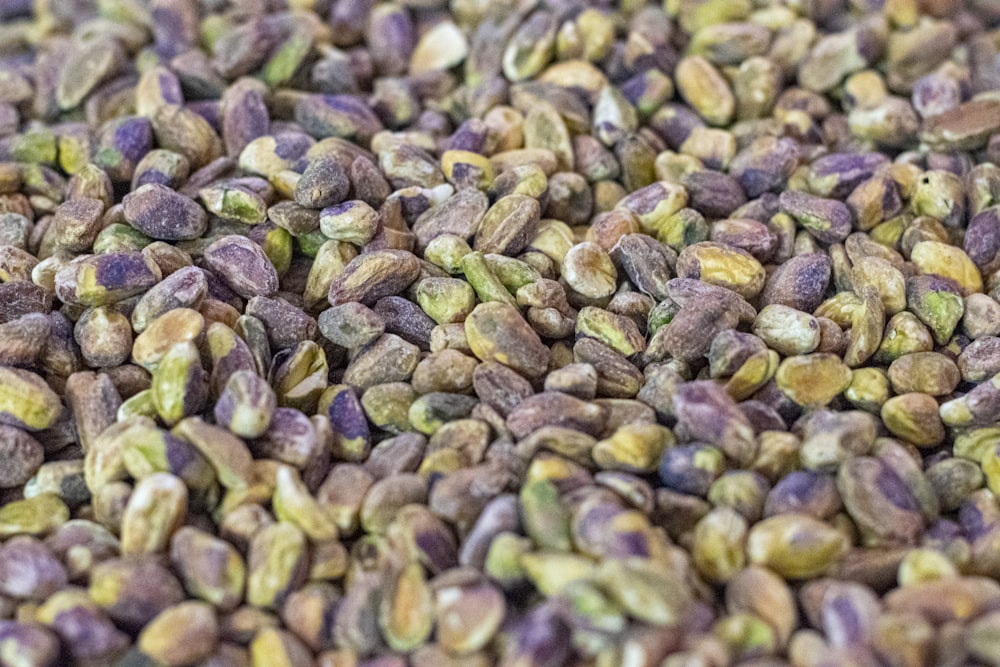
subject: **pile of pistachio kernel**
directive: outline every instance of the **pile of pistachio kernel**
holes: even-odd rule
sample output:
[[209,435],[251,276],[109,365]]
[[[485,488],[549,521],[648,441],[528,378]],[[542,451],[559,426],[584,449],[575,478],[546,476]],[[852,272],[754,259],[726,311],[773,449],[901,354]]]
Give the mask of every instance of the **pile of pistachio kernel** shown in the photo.
[[663,3],[557,0],[0,0],[0,663],[31,666],[578,667],[989,665],[1000,662],[1000,75],[1000,6],[993,0],[667,0]]

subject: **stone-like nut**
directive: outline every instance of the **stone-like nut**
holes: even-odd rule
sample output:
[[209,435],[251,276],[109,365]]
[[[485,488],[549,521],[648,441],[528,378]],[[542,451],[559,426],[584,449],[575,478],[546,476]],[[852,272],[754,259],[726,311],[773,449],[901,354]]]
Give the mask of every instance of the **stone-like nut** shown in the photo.
[[0,467],[0,488],[9,488],[19,486],[29,480],[44,462],[44,450],[42,444],[22,429],[2,423],[0,427],[0,459],[3,463]]
[[750,565],[735,575],[727,584],[725,594],[726,608],[729,613],[750,612],[770,623],[777,635],[779,644],[783,645],[790,637],[798,622],[797,606],[790,589],[783,579],[767,568],[754,565]]
[[[665,241],[664,236],[671,237],[669,245],[676,249],[684,246],[689,235],[684,234],[685,226],[683,216],[675,220],[674,216],[682,211],[690,211],[694,209],[685,209],[688,203],[687,191],[682,185],[668,181],[658,181],[628,194],[615,204],[615,209],[624,209],[634,214],[638,220],[642,231],[647,234],[657,236],[661,241]],[[681,234],[679,239],[673,238],[678,230]],[[674,240],[680,243],[675,244]]]
[[956,388],[961,378],[959,369],[951,359],[943,354],[932,352],[918,352],[901,356],[889,366],[888,375],[894,392],[898,394],[913,393],[922,393],[937,397],[949,394]]
[[860,295],[866,287],[874,288],[880,296],[886,315],[891,316],[905,309],[906,305],[905,286],[905,280],[901,271],[886,260],[875,256],[866,256],[855,259],[851,272],[851,283],[855,292]]
[[920,139],[936,150],[971,150],[982,147],[988,137],[998,129],[997,112],[999,106],[996,100],[983,99],[970,101],[931,117],[925,121],[920,133]]
[[320,212],[319,228],[326,237],[333,240],[350,242],[358,246],[363,246],[369,243],[376,234],[381,223],[378,212],[365,202],[356,200],[351,200],[325,208]]
[[143,629],[138,638],[138,647],[145,655],[165,665],[184,665],[196,662],[210,655],[216,648],[219,630],[215,610],[205,602],[187,601],[165,610],[155,617]]
[[167,312],[180,308],[198,309],[208,292],[208,284],[205,272],[195,267],[184,267],[167,276],[159,283],[142,295],[132,312],[131,321],[134,330],[140,334],[154,321]]
[[152,128],[160,147],[179,153],[185,156],[193,168],[201,168],[222,155],[223,148],[222,142],[208,121],[188,108],[172,104],[167,104],[158,108],[151,117]]
[[939,275],[955,281],[960,287],[964,296],[981,291],[983,286],[982,278],[978,269],[966,253],[960,248],[936,241],[922,241],[914,245],[910,253],[910,258],[913,263],[922,273]]
[[602,432],[606,417],[606,409],[599,405],[557,392],[541,392],[520,402],[509,412],[506,423],[514,437],[520,439],[545,426],[557,426],[573,429],[595,436]]
[[204,249],[204,266],[221,280],[231,289],[241,296],[248,299],[255,296],[269,296],[278,290],[278,273],[261,246],[244,236],[229,235],[218,239]]
[[857,289],[862,302],[853,311],[851,317],[851,324],[850,341],[844,353],[844,363],[853,368],[858,367],[869,359],[877,350],[881,342],[885,318],[884,308],[880,295],[874,287],[865,286]]
[[252,457],[245,443],[223,428],[207,423],[198,417],[190,417],[180,421],[172,430],[173,434],[185,440],[195,447],[209,462],[215,471],[220,484],[228,489],[242,489],[250,485],[253,479],[252,464]]
[[945,433],[937,402],[932,396],[922,393],[909,393],[892,397],[882,405],[881,416],[886,428],[896,436],[919,447],[933,447],[944,441]]
[[187,513],[188,491],[182,480],[168,473],[155,473],[137,482],[122,516],[121,535],[122,554],[151,554],[165,551],[173,533],[183,522]]
[[85,306],[99,306],[118,302],[145,292],[161,279],[161,272],[156,264],[139,252],[123,252],[82,256],[60,268],[55,275],[55,292],[57,297],[65,303],[77,304]]
[[95,566],[91,573],[88,591],[91,600],[105,610],[112,620],[124,628],[138,630],[163,611],[184,601],[185,597],[184,590],[174,575],[154,557],[147,556],[124,559],[114,558],[106,560]]
[[609,255],[597,244],[585,242],[573,246],[569,249],[562,261],[561,272],[563,278],[572,289],[585,296],[594,299],[610,296],[617,287],[617,272]]
[[775,378],[778,388],[790,399],[802,407],[818,408],[827,405],[838,395],[850,386],[853,373],[838,356],[826,353],[814,353],[786,358],[778,368]]
[[436,278],[432,277],[423,279],[417,284],[416,291],[417,302],[426,313],[438,324],[446,324],[463,322],[476,305],[476,296],[472,287],[464,281],[451,278]]
[[512,368],[526,377],[534,378],[545,372],[548,366],[549,350],[514,307],[497,302],[481,303],[469,314],[465,321],[465,329],[469,344],[476,357],[484,361],[497,361]]
[[153,239],[171,241],[197,239],[207,230],[207,213],[197,203],[164,185],[150,183],[140,187],[124,197],[122,202],[124,217],[134,227]]
[[352,301],[357,301],[370,306],[381,297],[395,295],[406,289],[420,275],[420,263],[412,253],[398,250],[381,250],[360,255],[348,263],[344,270],[330,285],[329,302],[335,306]]
[[[0,644],[7,650],[32,664],[43,665],[51,665],[56,664],[60,656],[60,639],[56,633],[38,624],[17,622],[12,620],[5,620],[0,625]],[[119,633],[117,638],[122,646],[128,641],[124,633]]]
[[280,465],[275,476],[275,486],[272,503],[276,517],[281,521],[286,521],[296,526],[309,538],[317,541],[334,540],[339,536],[338,527],[332,518],[309,492],[297,471],[290,466]]
[[708,381],[685,382],[678,386],[673,399],[673,411],[678,421],[677,432],[682,433],[690,440],[705,442],[718,446],[728,457],[742,465],[752,460],[756,453],[756,445],[751,427],[748,420],[721,386]]
[[848,538],[833,527],[808,515],[795,513],[786,513],[763,520],[752,527],[747,535],[746,552],[749,562],[767,567],[786,579],[803,579],[821,575],[835,565],[846,553],[850,545]]
[[132,347],[132,357],[135,363],[149,370],[154,370],[166,353],[176,345],[189,342],[199,342],[205,329],[205,319],[198,311],[188,308],[176,308],[167,311],[152,321],[140,335],[136,337]]
[[250,371],[238,371],[229,377],[223,392],[219,397],[213,410],[217,424],[225,426],[236,435],[246,438],[258,438],[266,432],[277,404],[277,399],[274,392],[264,379]]
[[41,377],[30,371],[0,366],[0,423],[32,431],[41,431],[54,425],[63,412],[63,406],[58,396]]
[[243,558],[230,543],[190,526],[183,526],[173,534],[170,544],[170,559],[186,590],[190,595],[209,603],[222,610],[230,610],[236,607],[242,600],[246,576]]
[[0,549],[0,588],[3,594],[19,600],[31,600],[42,601],[66,586],[68,579],[66,569],[53,553],[40,541],[30,536],[19,536],[6,541]]
[[820,344],[820,327],[815,318],[807,313],[779,304],[770,304],[760,310],[753,326],[753,332],[758,336],[771,348],[786,356],[791,356],[812,353]]
[[965,395],[946,402],[941,405],[940,412],[941,420],[948,426],[957,427],[973,425],[985,425],[993,422],[1000,408],[1000,373],[982,382]]
[[340,203],[347,197],[350,189],[350,182],[348,174],[344,167],[338,160],[331,157],[321,157],[311,161],[302,174],[295,185],[294,196],[296,202],[301,206],[314,209],[320,209]]
[[501,623],[506,611],[506,601],[501,591],[489,581],[465,569],[457,569],[431,581],[435,602],[435,618],[439,644],[449,651],[463,654],[472,654],[485,648],[500,629]]
[[782,211],[790,215],[819,241],[825,243],[836,243],[845,240],[852,229],[853,217],[849,208],[843,203],[833,199],[822,198],[803,192],[789,190],[782,193],[779,199]]
[[875,546],[894,544],[912,544],[918,540],[924,529],[924,520],[918,509],[916,500],[896,474],[876,458],[860,456],[846,461],[838,471],[837,484],[846,509],[859,528],[866,545]]
[[725,468],[725,458],[721,451],[715,447],[701,444],[690,444],[667,449],[660,463],[658,473],[660,479],[667,488],[686,494],[700,496],[706,496],[713,483],[721,476]]
[[734,510],[726,507],[719,507],[712,510],[699,521],[694,530],[692,552],[694,566],[703,577],[715,583],[725,583],[734,577],[745,565],[744,541],[746,537],[748,527],[746,519]]
[[[78,589],[67,589],[54,594],[39,608],[37,620],[52,629],[59,638],[52,637],[57,646],[60,638],[70,646],[70,653],[74,659],[105,661],[112,660],[123,652],[130,642],[129,636],[118,629],[99,606],[89,599],[86,591]],[[18,649],[24,648],[21,640],[32,640],[34,632],[23,633],[6,631],[3,636],[6,641],[13,633],[15,641],[11,643]],[[33,656],[36,652],[27,648],[26,655]]]
[[379,609],[379,625],[382,636],[391,648],[398,651],[410,651],[425,643],[433,630],[433,619],[431,615],[433,607],[432,593],[425,579],[423,566],[416,561],[402,568],[400,572],[389,581]]
[[538,231],[541,209],[538,202],[535,198],[519,194],[511,194],[496,201],[486,212],[478,226],[472,248],[485,254],[490,253],[513,256],[522,251],[535,236]]
[[802,255],[796,255],[780,265],[768,276],[761,294],[761,306],[780,304],[806,312],[814,312],[822,302],[831,276],[832,265],[829,256],[824,253],[809,253]]
[[703,242],[684,247],[678,258],[676,267],[678,278],[697,278],[709,284],[727,288],[747,299],[751,299],[757,296],[764,287],[765,273],[762,265],[749,253],[741,249],[712,242]]
[[729,124],[735,110],[735,99],[729,84],[716,67],[702,56],[694,55],[682,59],[676,66],[675,77],[678,91],[691,106],[710,124],[718,126]]
[[851,384],[844,392],[845,398],[853,405],[859,409],[876,414],[880,412],[882,406],[890,397],[892,393],[888,376],[881,368],[856,368],[852,374]]
[[349,302],[324,310],[317,319],[317,323],[320,333],[332,343],[350,349],[360,348],[380,337],[385,331],[385,324],[382,318],[368,307],[356,302]]
[[294,524],[282,521],[265,527],[254,535],[249,548],[248,565],[248,575],[246,593],[248,603],[263,608],[278,608],[287,595],[300,586],[308,573],[307,547],[305,535]]

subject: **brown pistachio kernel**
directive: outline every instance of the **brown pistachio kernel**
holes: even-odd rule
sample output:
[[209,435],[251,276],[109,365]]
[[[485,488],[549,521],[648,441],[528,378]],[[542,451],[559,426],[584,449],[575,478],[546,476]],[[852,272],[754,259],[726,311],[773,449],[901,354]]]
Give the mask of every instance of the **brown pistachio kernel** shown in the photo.
[[534,378],[545,372],[548,365],[549,351],[529,325],[514,307],[497,302],[489,302],[478,305],[465,320],[465,331],[471,348],[476,357],[484,361],[497,361],[530,378]]
[[816,353],[786,358],[778,368],[775,378],[780,389],[789,399],[804,407],[818,408],[827,405],[838,395],[849,387],[852,379],[852,371],[835,355],[824,353]]

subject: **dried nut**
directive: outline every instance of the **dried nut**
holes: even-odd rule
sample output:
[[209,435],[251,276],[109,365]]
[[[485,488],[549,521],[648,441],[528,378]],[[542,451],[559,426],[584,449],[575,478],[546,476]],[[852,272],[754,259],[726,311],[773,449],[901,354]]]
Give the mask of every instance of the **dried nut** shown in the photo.
[[571,247],[567,252],[562,261],[561,273],[567,284],[575,291],[587,297],[594,299],[610,296],[617,287],[617,272],[608,254],[598,245],[588,242],[584,242]]
[[175,532],[170,542],[170,560],[188,593],[225,611],[235,608],[242,599],[246,576],[244,561],[234,547],[227,542],[192,527],[185,526]]
[[132,347],[132,357],[134,362],[149,370],[154,370],[165,354],[173,347],[182,343],[199,341],[205,329],[205,319],[198,311],[188,308],[176,308],[165,312],[151,322],[140,335],[136,337]]
[[420,263],[412,253],[396,250],[383,250],[360,255],[348,263],[344,270],[330,285],[329,302],[335,306],[352,301],[357,301],[369,306],[382,297],[398,294],[415,281],[420,272]]
[[272,500],[275,516],[281,521],[285,521],[297,527],[308,537],[316,541],[335,540],[339,535],[338,527],[332,518],[309,492],[296,470],[290,466],[280,464],[275,475],[275,486]]
[[229,235],[218,239],[204,249],[204,265],[238,295],[248,299],[255,296],[269,296],[278,290],[278,275],[276,269],[260,245],[243,236]]
[[88,306],[99,306],[118,302],[143,293],[158,282],[162,276],[158,266],[140,252],[124,252],[82,256],[60,268],[55,275],[55,293],[63,302]]
[[132,226],[153,239],[170,241],[196,239],[207,230],[207,214],[196,202],[161,184],[151,183],[141,187],[124,197],[122,201],[124,217]]
[[266,526],[253,536],[249,550],[246,594],[248,603],[263,608],[276,608],[282,603],[287,595],[302,584],[308,572],[307,546],[305,535],[293,524],[286,522],[280,522]]
[[469,344],[476,357],[484,361],[497,361],[530,378],[538,377],[548,366],[549,350],[514,307],[497,302],[481,303],[471,312],[465,321],[465,329]]
[[737,512],[729,508],[719,507],[711,511],[700,520],[694,529],[692,553],[694,564],[700,574],[713,583],[725,583],[734,577],[745,565],[744,541],[747,534],[747,521]]
[[953,280],[958,284],[966,296],[972,293],[980,292],[983,285],[979,270],[966,253],[959,248],[935,241],[923,241],[912,247],[910,255],[911,260],[922,273],[939,275]]
[[168,473],[155,473],[144,478],[137,483],[129,499],[122,517],[121,532],[121,546],[123,554],[151,554],[165,551],[173,533],[182,523],[186,517],[188,501],[188,491],[182,480]]
[[682,59],[676,66],[675,79],[678,90],[687,102],[710,124],[718,126],[729,124],[735,110],[735,99],[729,85],[719,71],[710,62],[700,55],[694,55]]
[[894,392],[901,394],[913,392],[927,394],[931,396],[943,396],[951,393],[958,384],[961,378],[958,367],[945,355],[933,352],[917,352],[899,357],[889,366],[888,375]]
[[206,657],[214,650],[218,641],[218,626],[215,612],[211,606],[203,602],[187,601],[165,610],[149,622],[138,637],[138,647],[147,656],[165,665],[181,665],[190,664]]
[[805,514],[786,513],[763,520],[754,525],[747,534],[746,549],[747,559],[753,564],[766,566],[787,579],[811,578],[822,574],[837,563],[846,553],[851,544],[845,535],[833,527]]
[[803,407],[818,408],[829,404],[833,399],[850,386],[853,372],[835,355],[824,353],[814,353],[786,358],[778,368],[775,379],[780,390],[790,399]]
[[41,377],[29,371],[0,366],[0,423],[32,431],[41,431],[54,425],[63,412],[63,407],[58,395],[53,392]]
[[771,348],[786,356],[791,356],[812,353],[820,344],[820,328],[816,319],[807,313],[778,304],[764,306],[759,312],[753,326],[753,332],[758,336]]
[[676,270],[679,278],[697,278],[706,283],[730,289],[746,299],[752,299],[758,295],[764,287],[765,273],[763,266],[749,253],[741,249],[712,242],[703,242],[684,247],[677,260]]
[[849,208],[844,204],[836,200],[817,197],[803,192],[793,191],[782,192],[779,200],[782,211],[791,216],[803,227],[819,241],[825,243],[836,243],[846,239],[852,228],[853,217]]
[[945,436],[944,427],[938,408],[937,400],[925,393],[908,393],[892,397],[884,403],[881,410],[882,419],[886,426],[894,435],[919,447],[932,447],[941,443]]

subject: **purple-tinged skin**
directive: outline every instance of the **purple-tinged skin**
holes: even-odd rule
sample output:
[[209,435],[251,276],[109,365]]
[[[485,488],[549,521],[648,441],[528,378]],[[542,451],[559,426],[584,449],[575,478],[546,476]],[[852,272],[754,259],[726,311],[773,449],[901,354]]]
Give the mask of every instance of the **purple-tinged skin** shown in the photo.
[[238,156],[245,146],[253,140],[267,134],[270,126],[270,118],[264,99],[262,90],[256,85],[239,81],[228,88],[223,95],[221,105],[221,120],[219,124],[227,155]]
[[185,108],[193,112],[205,120],[217,135],[221,130],[221,108],[219,102],[215,100],[196,100],[184,105]]
[[728,173],[740,182],[748,198],[752,199],[783,186],[798,164],[799,158],[799,146],[794,140],[787,138],[762,137],[737,154],[732,161]]
[[516,533],[521,531],[521,524],[518,498],[512,494],[503,494],[490,501],[483,510],[476,522],[463,541],[459,553],[459,561],[460,565],[483,569],[490,546],[494,537],[502,532],[511,532]]
[[157,184],[148,184],[125,196],[122,201],[124,217],[133,227],[155,239],[162,240],[185,240],[198,238],[205,232],[208,222],[207,214],[200,205],[166,186]]
[[153,37],[157,54],[165,61],[192,48],[197,44],[199,35],[199,18],[196,6],[184,0],[154,0],[151,10]]
[[1000,267],[1000,207],[995,206],[986,209],[975,215],[969,223],[964,239],[964,250],[980,270],[985,274],[991,273]]
[[833,153],[818,158],[809,165],[809,181],[827,185],[821,189],[824,195],[837,199],[842,199],[848,196],[854,188],[862,182],[871,178],[880,167],[888,163],[889,159],[881,153]]
[[759,400],[746,400],[739,403],[739,408],[754,429],[755,433],[759,434],[765,431],[787,431],[787,425],[779,413],[771,406]]
[[822,608],[822,622],[824,631],[831,645],[840,648],[866,644],[881,608],[878,598],[872,590],[865,585],[853,582],[836,582],[827,589],[823,597]]
[[769,493],[765,501],[764,516],[768,517],[783,513],[798,512],[809,514],[819,519],[825,519],[839,511],[842,505],[834,478],[826,474],[809,471],[794,471],[778,481]]
[[674,396],[673,409],[678,421],[677,427],[693,440],[717,445],[730,458],[737,461],[752,459],[756,449],[752,428],[736,404],[722,386],[710,381],[695,381],[679,384]]
[[572,655],[572,645],[565,639],[572,634],[572,629],[562,615],[556,601],[550,601],[533,609],[519,618],[509,616],[502,630],[509,638],[504,644],[504,658],[505,664],[529,665],[533,667],[563,667]]
[[472,118],[462,122],[448,140],[446,150],[461,150],[484,154],[488,145],[489,129],[483,121],[477,118]]
[[269,426],[264,436],[254,442],[252,449],[256,456],[275,459],[303,469],[317,453],[318,445],[317,434],[308,417],[297,409],[280,407],[274,410]]
[[695,112],[684,106],[679,104],[667,103],[650,119],[650,125],[666,142],[671,149],[676,150],[682,145],[694,128],[706,126],[704,122]]
[[853,215],[850,209],[841,201],[819,197],[804,192],[788,190],[782,193],[779,198],[782,211],[793,217],[803,227],[819,241],[828,244],[842,242],[852,231]]
[[383,129],[381,122],[367,104],[354,95],[324,95],[314,94],[305,96],[295,106],[295,119],[311,135],[319,139],[331,136],[354,140],[366,146],[374,134]]
[[352,388],[343,386],[335,395],[326,412],[336,437],[348,440],[363,440],[370,443],[370,432],[369,425],[359,398]]
[[659,467],[659,477],[665,486],[679,492],[692,495],[703,496],[707,494],[709,489],[716,478],[715,473],[695,466],[694,462],[697,455],[709,446],[701,444],[693,444],[671,448],[664,454]]
[[206,268],[218,277],[227,286],[240,296],[247,299],[257,296],[268,296],[279,290],[279,279],[275,268],[261,247],[244,236],[229,235],[219,239],[206,248],[203,259]]
[[123,182],[130,181],[139,162],[153,148],[153,133],[149,118],[135,116],[116,119],[108,122],[102,129],[94,157],[94,163],[105,169],[112,181]]
[[402,76],[406,72],[412,52],[416,45],[416,32],[412,18],[407,10],[399,7],[388,9],[384,5],[373,13],[369,22],[366,40],[373,64],[378,72],[383,76]]

